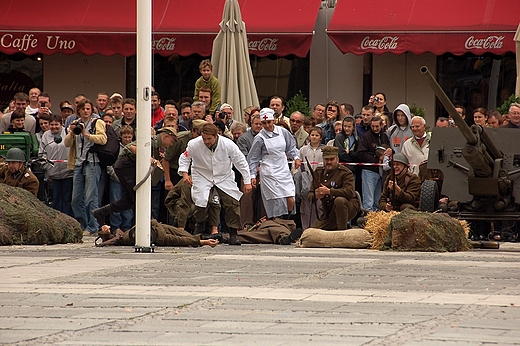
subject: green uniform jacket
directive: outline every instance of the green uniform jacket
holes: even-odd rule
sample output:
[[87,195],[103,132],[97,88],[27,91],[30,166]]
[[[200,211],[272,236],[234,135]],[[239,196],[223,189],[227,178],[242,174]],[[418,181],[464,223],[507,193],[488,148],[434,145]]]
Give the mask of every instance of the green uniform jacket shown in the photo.
[[32,193],[37,196],[39,186],[39,182],[35,175],[31,171],[24,167],[18,172],[13,175],[8,169],[7,163],[3,166],[0,166],[0,182],[10,186],[24,189]]
[[179,158],[182,153],[186,150],[188,141],[193,138],[191,131],[180,131],[178,135],[177,141],[171,146],[165,149],[164,157],[167,162],[168,160],[171,170],[177,171],[179,166]]
[[[396,177],[397,184],[401,189],[401,193],[394,196],[393,200],[390,201],[393,207],[393,210],[399,211],[402,204],[409,204],[416,207],[416,203],[419,199],[421,188],[421,183],[420,178],[416,175],[408,171],[406,174],[400,177]],[[381,210],[385,210],[386,204],[391,198],[392,194],[389,188],[388,189],[388,184],[391,178],[390,174],[386,179],[383,186],[383,190],[379,202],[379,206]]]
[[[354,174],[346,167],[339,165],[337,168],[329,172],[324,167],[320,167],[315,170],[315,174],[318,178],[321,184],[331,189],[330,194],[325,196],[321,199],[324,210],[326,215],[328,216],[333,207],[335,198],[340,197],[346,198],[348,202],[348,215],[356,215],[359,210],[359,202],[355,198]],[[308,194],[308,200],[312,201],[314,197],[314,191],[316,187],[313,181]]]

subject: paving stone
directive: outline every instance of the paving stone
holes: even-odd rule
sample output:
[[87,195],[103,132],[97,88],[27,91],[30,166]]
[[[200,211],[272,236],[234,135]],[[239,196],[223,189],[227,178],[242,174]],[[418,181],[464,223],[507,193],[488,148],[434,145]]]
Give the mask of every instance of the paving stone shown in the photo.
[[27,330],[5,329],[0,329],[0,339],[2,344],[14,343],[27,344],[27,342],[33,339],[37,339],[43,337],[56,333],[56,330],[33,330],[29,331]]
[[135,254],[132,247],[96,248],[89,244],[61,244],[56,246],[0,247],[0,343],[17,342],[24,345],[130,345],[141,344],[164,345],[396,345],[514,345],[520,340],[517,323],[520,318],[520,277],[516,274],[520,256],[520,244],[512,244],[507,251],[448,253],[425,253],[339,249],[304,249],[271,245],[219,246],[215,248],[161,248],[154,254]]

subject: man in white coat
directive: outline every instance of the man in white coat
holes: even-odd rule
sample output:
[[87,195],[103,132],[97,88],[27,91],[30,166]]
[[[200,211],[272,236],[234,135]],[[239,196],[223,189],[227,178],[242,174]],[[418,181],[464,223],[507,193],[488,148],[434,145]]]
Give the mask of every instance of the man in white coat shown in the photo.
[[[244,192],[249,193],[252,189],[250,175],[245,157],[232,140],[218,135],[217,127],[212,124],[205,124],[201,129],[201,136],[189,141],[186,151],[180,156],[178,173],[182,176],[185,183],[191,185],[192,198],[196,206],[194,217],[198,225],[207,220],[214,233],[217,229],[221,204],[225,211],[225,220],[230,232],[229,245],[242,245],[237,237],[237,229],[241,227],[239,201],[242,195],[236,183],[232,166],[234,165],[242,175],[244,184]],[[191,163],[191,176],[187,175]]]
[[267,108],[260,110],[260,117],[263,128],[255,138],[247,158],[252,185],[256,187],[257,168],[260,166],[261,177],[261,194],[268,218],[272,218],[280,216],[285,219],[289,219],[290,215],[295,213],[295,187],[292,175],[287,162],[287,158],[294,160],[294,169],[296,170],[300,167],[301,162],[295,140],[291,133],[282,127],[274,125],[274,110]]

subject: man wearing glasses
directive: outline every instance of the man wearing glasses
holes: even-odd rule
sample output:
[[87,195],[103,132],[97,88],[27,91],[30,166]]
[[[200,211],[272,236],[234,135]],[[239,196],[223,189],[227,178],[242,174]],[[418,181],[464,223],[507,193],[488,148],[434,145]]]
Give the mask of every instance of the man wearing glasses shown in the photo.
[[306,141],[309,135],[304,129],[303,124],[303,116],[301,112],[295,110],[290,116],[290,130],[296,141],[297,148],[299,149],[306,144]]

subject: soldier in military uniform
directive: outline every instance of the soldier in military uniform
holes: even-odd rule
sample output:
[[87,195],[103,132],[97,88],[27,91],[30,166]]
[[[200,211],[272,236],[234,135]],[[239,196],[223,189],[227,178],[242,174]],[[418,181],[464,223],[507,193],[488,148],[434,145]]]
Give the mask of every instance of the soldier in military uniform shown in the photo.
[[[157,222],[156,220],[152,219],[150,226],[150,242],[158,246],[188,246],[195,247],[207,245],[214,247],[220,242],[214,239],[204,239],[199,235],[192,235],[185,231],[175,227]],[[118,229],[112,234],[109,226],[103,225],[96,240],[96,246],[118,245],[127,246],[133,246],[135,243],[135,226],[125,232],[119,229]],[[97,243],[99,238],[104,242]]]
[[419,177],[415,174],[411,173],[408,169],[409,162],[406,156],[402,153],[397,153],[393,155],[392,164],[392,174],[388,175],[383,186],[383,190],[379,202],[380,209],[388,212],[393,210],[398,211],[402,211],[407,208],[415,209],[416,202],[418,201],[421,189],[421,182]]
[[[308,194],[308,200],[315,203],[316,199],[321,199],[324,214],[322,220],[318,220],[314,223],[314,227],[326,230],[344,230],[348,228],[348,222],[357,215],[361,208],[360,202],[357,198],[355,191],[353,173],[347,168],[339,164],[338,152],[339,148],[332,146],[327,146],[322,148],[322,155],[324,163],[324,167],[318,167],[314,173],[316,178],[312,185]],[[318,187],[317,184],[316,180],[320,182]]]
[[0,182],[10,186],[24,189],[32,193],[37,196],[39,186],[39,182],[36,176],[25,166],[26,160],[26,155],[20,148],[12,148],[7,152],[5,160],[8,163],[0,167]]

